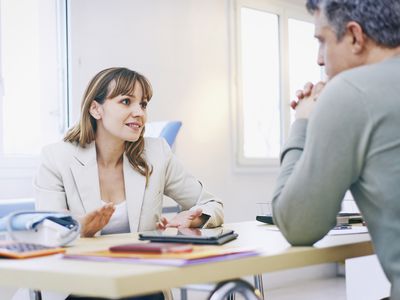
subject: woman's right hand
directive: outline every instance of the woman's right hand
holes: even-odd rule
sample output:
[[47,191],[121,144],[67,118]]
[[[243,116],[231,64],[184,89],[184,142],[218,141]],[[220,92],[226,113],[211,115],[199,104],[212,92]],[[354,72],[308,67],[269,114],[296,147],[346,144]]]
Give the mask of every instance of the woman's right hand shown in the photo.
[[81,220],[81,237],[93,237],[95,234],[106,226],[115,210],[115,205],[112,203],[108,203],[100,208],[85,215]]

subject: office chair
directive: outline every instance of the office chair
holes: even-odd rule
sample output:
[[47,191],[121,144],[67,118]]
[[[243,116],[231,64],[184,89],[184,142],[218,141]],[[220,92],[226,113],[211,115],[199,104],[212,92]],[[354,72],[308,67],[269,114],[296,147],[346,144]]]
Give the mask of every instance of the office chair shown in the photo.
[[28,198],[26,199],[20,199],[0,200],[0,218],[4,217],[10,213],[18,211],[31,211],[35,210],[35,204],[34,199]]
[[173,147],[176,137],[182,125],[182,121],[158,121],[156,122],[148,122],[145,126],[145,132],[144,136],[147,137],[163,137],[167,142],[171,148]]
[[167,142],[170,145],[171,149],[175,141],[177,135],[182,125],[182,122],[178,121],[169,121],[162,130],[160,134],[160,136],[165,138]]
[[[177,135],[183,123],[179,121],[165,121],[163,122],[150,122],[146,124],[146,128],[144,136],[155,137],[164,137],[172,149]],[[181,288],[181,300],[187,300],[188,298],[187,293],[188,289],[207,291],[211,290],[210,285],[189,285]],[[262,299],[264,296],[262,275],[258,274],[254,276],[254,281],[255,287],[260,291]],[[162,214],[173,213],[177,213],[180,211],[180,207],[177,205],[163,207]]]
[[[177,135],[182,125],[182,121],[158,121],[156,122],[147,122],[144,137],[161,137],[165,138],[172,150]],[[205,291],[210,291],[212,288],[208,285],[188,285],[180,288],[181,293],[181,300],[187,300],[188,298],[187,293],[188,289],[194,290]],[[262,300],[264,296],[262,274],[258,274],[254,276],[254,282],[256,289],[260,290]],[[179,205],[172,205],[163,207],[162,212],[163,214],[172,213],[179,213],[180,209]]]
[[250,283],[240,279],[236,279],[238,280],[233,280],[219,283],[216,287],[208,299],[213,300],[234,299],[233,295],[237,293],[242,295],[245,300],[261,300],[260,293],[257,289],[253,288]]
[[[148,122],[145,126],[145,130],[144,137],[163,137],[167,142],[172,150],[177,136],[182,125],[182,121],[156,121],[154,122]],[[179,213],[180,209],[179,205],[172,205],[163,207],[162,212],[164,214],[175,213]]]
[[[216,284],[197,284],[187,285],[180,288],[180,292],[181,300],[188,300],[188,290],[201,291],[205,291],[205,292],[214,290],[213,294],[214,293],[218,287],[229,282],[224,282],[217,284],[217,286],[214,285]],[[254,274],[253,277],[255,289],[257,292],[258,299],[264,299],[264,295],[263,282],[262,274]],[[235,293],[238,292],[238,293],[244,295],[239,291],[234,290],[226,294],[227,298],[227,299],[231,300],[235,299]],[[243,280],[239,279],[235,281],[246,282]],[[250,285],[246,281],[247,285],[252,286]],[[215,298],[210,298],[210,300],[212,300]],[[254,298],[250,298],[248,299],[252,299]]]

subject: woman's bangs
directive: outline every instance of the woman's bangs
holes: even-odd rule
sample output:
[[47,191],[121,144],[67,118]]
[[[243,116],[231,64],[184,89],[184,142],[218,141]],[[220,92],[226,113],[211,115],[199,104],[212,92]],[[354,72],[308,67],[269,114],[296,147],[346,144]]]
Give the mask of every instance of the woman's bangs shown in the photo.
[[135,84],[139,83],[142,89],[143,93],[143,99],[150,100],[153,94],[151,85],[145,77],[137,73],[130,73],[128,74],[121,74],[116,78],[109,84],[109,88],[112,89],[108,94],[107,98],[113,98],[120,95],[128,95],[130,96],[134,94]]
[[[135,84],[137,80],[137,76],[135,75],[133,76],[118,76],[120,77],[114,79],[114,85],[113,89],[109,93],[108,98],[113,98],[120,95],[133,95],[134,91]],[[109,85],[112,86],[112,84]]]

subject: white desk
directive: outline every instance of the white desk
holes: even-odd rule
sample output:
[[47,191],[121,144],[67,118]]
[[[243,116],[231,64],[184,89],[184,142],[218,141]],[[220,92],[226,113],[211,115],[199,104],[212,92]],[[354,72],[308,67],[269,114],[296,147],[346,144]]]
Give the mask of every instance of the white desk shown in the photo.
[[[291,247],[286,241],[279,231],[268,230],[268,226],[255,221],[229,224],[224,226],[233,229],[239,233],[239,238],[228,245],[239,246],[264,247],[265,251],[264,255],[227,261],[183,267],[175,267],[137,264],[93,262],[61,259],[59,255],[25,260],[0,260],[0,271],[1,285],[7,287],[20,287],[78,294],[83,295],[116,298],[147,293],[182,286],[188,284],[201,283],[226,280],[249,275],[330,262],[342,261],[349,258],[373,254],[369,234],[327,236],[313,247]],[[82,251],[105,249],[113,245],[136,241],[136,234],[124,234],[122,235],[106,236],[79,240],[74,247],[69,248],[68,252],[72,253]]]

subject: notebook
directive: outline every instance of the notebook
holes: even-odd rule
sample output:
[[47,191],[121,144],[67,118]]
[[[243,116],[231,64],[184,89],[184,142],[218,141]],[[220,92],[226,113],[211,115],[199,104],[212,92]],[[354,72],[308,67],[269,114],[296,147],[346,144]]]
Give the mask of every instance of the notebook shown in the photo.
[[216,228],[207,229],[191,228],[183,228],[179,229],[175,228],[168,228],[164,230],[145,231],[139,233],[139,240],[149,240],[155,242],[176,242],[183,243],[204,244],[208,244],[221,245],[226,243],[232,240],[237,238],[238,234],[233,231],[233,230],[220,227]]

